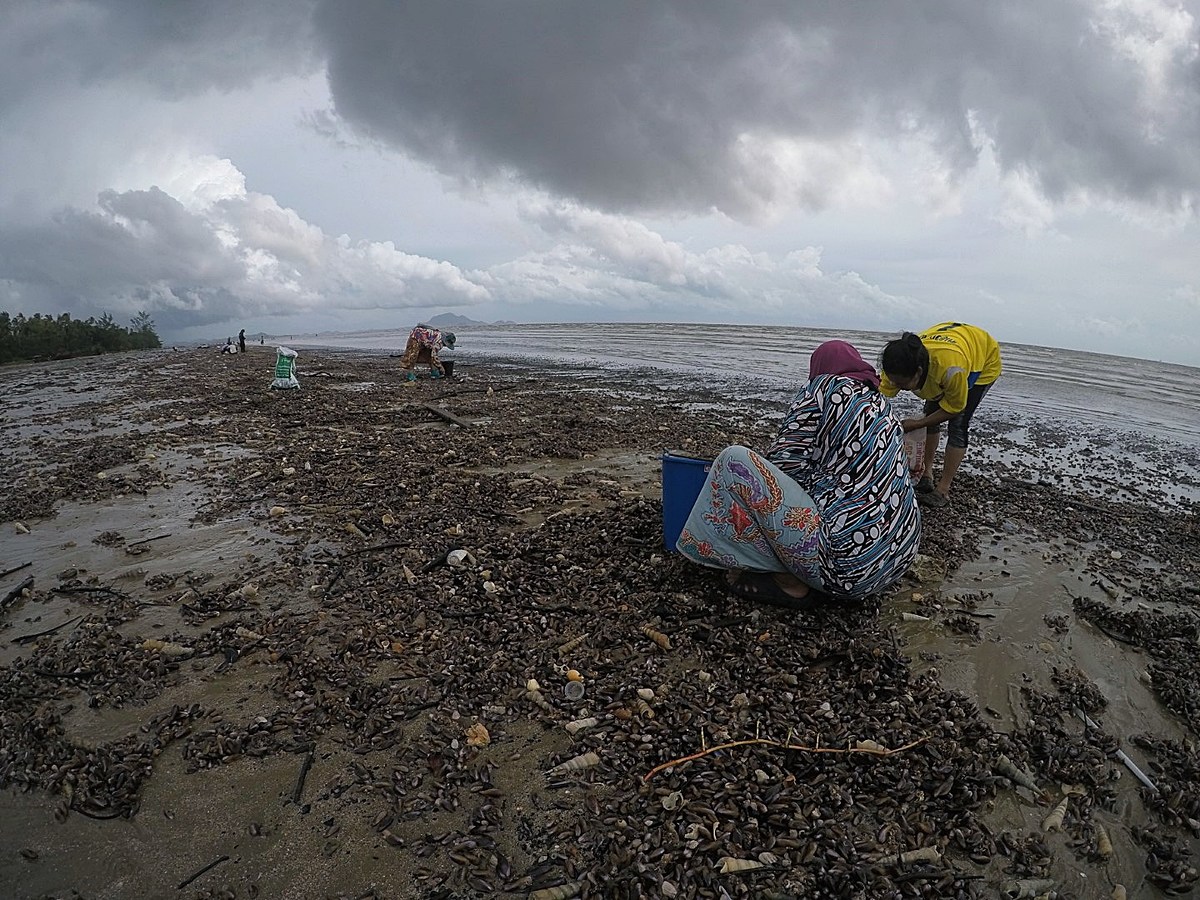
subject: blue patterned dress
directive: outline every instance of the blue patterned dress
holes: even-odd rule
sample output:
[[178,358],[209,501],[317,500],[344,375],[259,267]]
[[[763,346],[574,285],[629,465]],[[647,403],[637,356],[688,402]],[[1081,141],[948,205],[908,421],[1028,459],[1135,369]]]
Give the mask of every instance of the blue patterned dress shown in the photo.
[[922,525],[903,446],[903,431],[888,402],[874,387],[843,376],[819,375],[797,394],[777,437],[765,455],[741,446],[726,447],[713,463],[706,489],[699,495],[676,545],[680,552],[698,563],[716,568],[790,572],[810,586],[836,597],[863,597],[886,589],[906,572],[918,550]]

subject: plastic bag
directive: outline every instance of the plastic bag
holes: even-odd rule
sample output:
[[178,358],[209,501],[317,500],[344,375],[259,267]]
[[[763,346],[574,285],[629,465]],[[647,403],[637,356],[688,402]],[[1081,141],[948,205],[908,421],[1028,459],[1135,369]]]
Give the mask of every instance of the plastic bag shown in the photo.
[[273,380],[270,388],[277,389],[296,389],[300,386],[295,373],[297,352],[287,347],[279,346],[277,350],[277,356]]
[[914,481],[919,480],[924,474],[924,458],[926,434],[924,429],[905,433],[903,440],[904,449],[907,454],[910,476]]

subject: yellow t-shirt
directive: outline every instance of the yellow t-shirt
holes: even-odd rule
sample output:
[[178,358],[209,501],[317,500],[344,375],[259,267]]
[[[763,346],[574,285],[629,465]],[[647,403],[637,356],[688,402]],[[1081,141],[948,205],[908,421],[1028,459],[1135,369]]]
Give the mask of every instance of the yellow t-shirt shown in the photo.
[[[1000,375],[1002,368],[999,344],[989,333],[980,328],[962,323],[949,322],[936,325],[920,333],[920,337],[929,354],[929,371],[921,388],[914,392],[923,399],[937,402],[942,409],[951,414],[957,414],[965,408],[968,391],[972,386],[992,384]],[[893,397],[900,391],[884,373],[881,377],[880,391],[886,396]]]

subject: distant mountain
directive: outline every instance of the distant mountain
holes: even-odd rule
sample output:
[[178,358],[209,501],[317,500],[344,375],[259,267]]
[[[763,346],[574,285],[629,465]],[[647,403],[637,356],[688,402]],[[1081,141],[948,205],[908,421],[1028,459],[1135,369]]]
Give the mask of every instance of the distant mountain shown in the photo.
[[501,325],[514,325],[518,323],[509,321],[499,321],[490,323],[472,319],[468,317],[452,313],[442,313],[426,320],[427,324],[438,328],[447,327],[459,327]]

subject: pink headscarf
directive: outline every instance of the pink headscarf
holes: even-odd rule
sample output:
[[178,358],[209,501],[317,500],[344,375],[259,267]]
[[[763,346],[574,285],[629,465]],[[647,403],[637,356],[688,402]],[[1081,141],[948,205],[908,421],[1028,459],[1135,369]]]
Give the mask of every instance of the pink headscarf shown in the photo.
[[811,355],[809,376],[810,380],[822,374],[844,376],[879,388],[880,380],[874,368],[863,359],[857,349],[846,341],[832,340],[821,344]]

